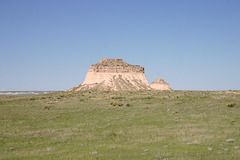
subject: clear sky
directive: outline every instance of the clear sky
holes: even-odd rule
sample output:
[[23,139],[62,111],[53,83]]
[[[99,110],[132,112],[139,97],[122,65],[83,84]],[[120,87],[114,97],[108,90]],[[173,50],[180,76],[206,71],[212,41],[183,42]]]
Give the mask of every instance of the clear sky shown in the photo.
[[83,82],[90,65],[94,64],[103,58],[120,58],[128,63],[145,67],[145,71],[148,82],[151,83],[158,77],[162,78],[169,83],[172,88],[178,90],[240,90],[240,0],[235,0],[0,0],[0,90],[67,90]]

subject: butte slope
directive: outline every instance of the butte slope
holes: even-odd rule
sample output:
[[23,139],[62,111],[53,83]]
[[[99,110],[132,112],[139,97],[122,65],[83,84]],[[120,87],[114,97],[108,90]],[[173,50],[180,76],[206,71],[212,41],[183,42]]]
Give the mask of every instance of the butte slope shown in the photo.
[[151,89],[148,83],[144,72],[144,68],[138,65],[131,65],[125,62],[121,59],[103,59],[94,65],[91,65],[86,76],[85,81],[81,84],[69,90],[70,91],[96,90],[113,90],[117,91],[122,90],[147,90]]

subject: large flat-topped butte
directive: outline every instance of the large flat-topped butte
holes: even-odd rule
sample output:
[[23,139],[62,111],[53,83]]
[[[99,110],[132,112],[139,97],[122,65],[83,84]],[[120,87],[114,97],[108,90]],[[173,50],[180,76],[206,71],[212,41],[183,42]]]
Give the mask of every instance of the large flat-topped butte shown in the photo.
[[93,65],[91,65],[89,70],[83,83],[69,90],[70,91],[96,90],[103,90],[101,91],[112,90],[116,91],[123,90],[150,90],[152,89],[161,90],[161,88],[164,88],[164,90],[170,90],[170,87],[162,87],[160,86],[151,88],[146,78],[144,71],[144,67],[142,67],[138,65],[131,65],[125,62],[121,59],[101,59],[97,64]]

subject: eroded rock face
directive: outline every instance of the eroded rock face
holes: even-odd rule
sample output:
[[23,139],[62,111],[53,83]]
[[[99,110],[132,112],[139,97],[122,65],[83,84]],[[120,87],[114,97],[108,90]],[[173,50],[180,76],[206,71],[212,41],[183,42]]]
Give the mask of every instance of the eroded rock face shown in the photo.
[[163,80],[164,79],[158,78],[157,77],[156,81],[151,84],[150,87],[155,90],[171,90],[171,89],[168,83]]
[[69,91],[93,90],[117,90],[115,91],[122,90],[147,90],[151,89],[149,85],[145,76],[144,69],[144,68],[138,65],[131,65],[125,62],[121,59],[103,59],[96,64],[91,66],[86,76],[85,80],[82,84],[71,89]]

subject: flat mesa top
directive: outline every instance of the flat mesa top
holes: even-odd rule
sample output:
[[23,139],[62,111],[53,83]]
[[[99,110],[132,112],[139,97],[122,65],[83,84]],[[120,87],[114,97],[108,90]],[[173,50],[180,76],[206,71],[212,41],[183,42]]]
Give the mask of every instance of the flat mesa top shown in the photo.
[[138,66],[136,65],[131,65],[125,62],[121,59],[103,59],[101,60],[96,64],[93,66]]
[[121,59],[102,59],[96,64],[90,66],[89,72],[97,72],[114,73],[130,73],[135,72],[140,73],[144,73],[144,68],[138,65],[131,65],[125,62]]

